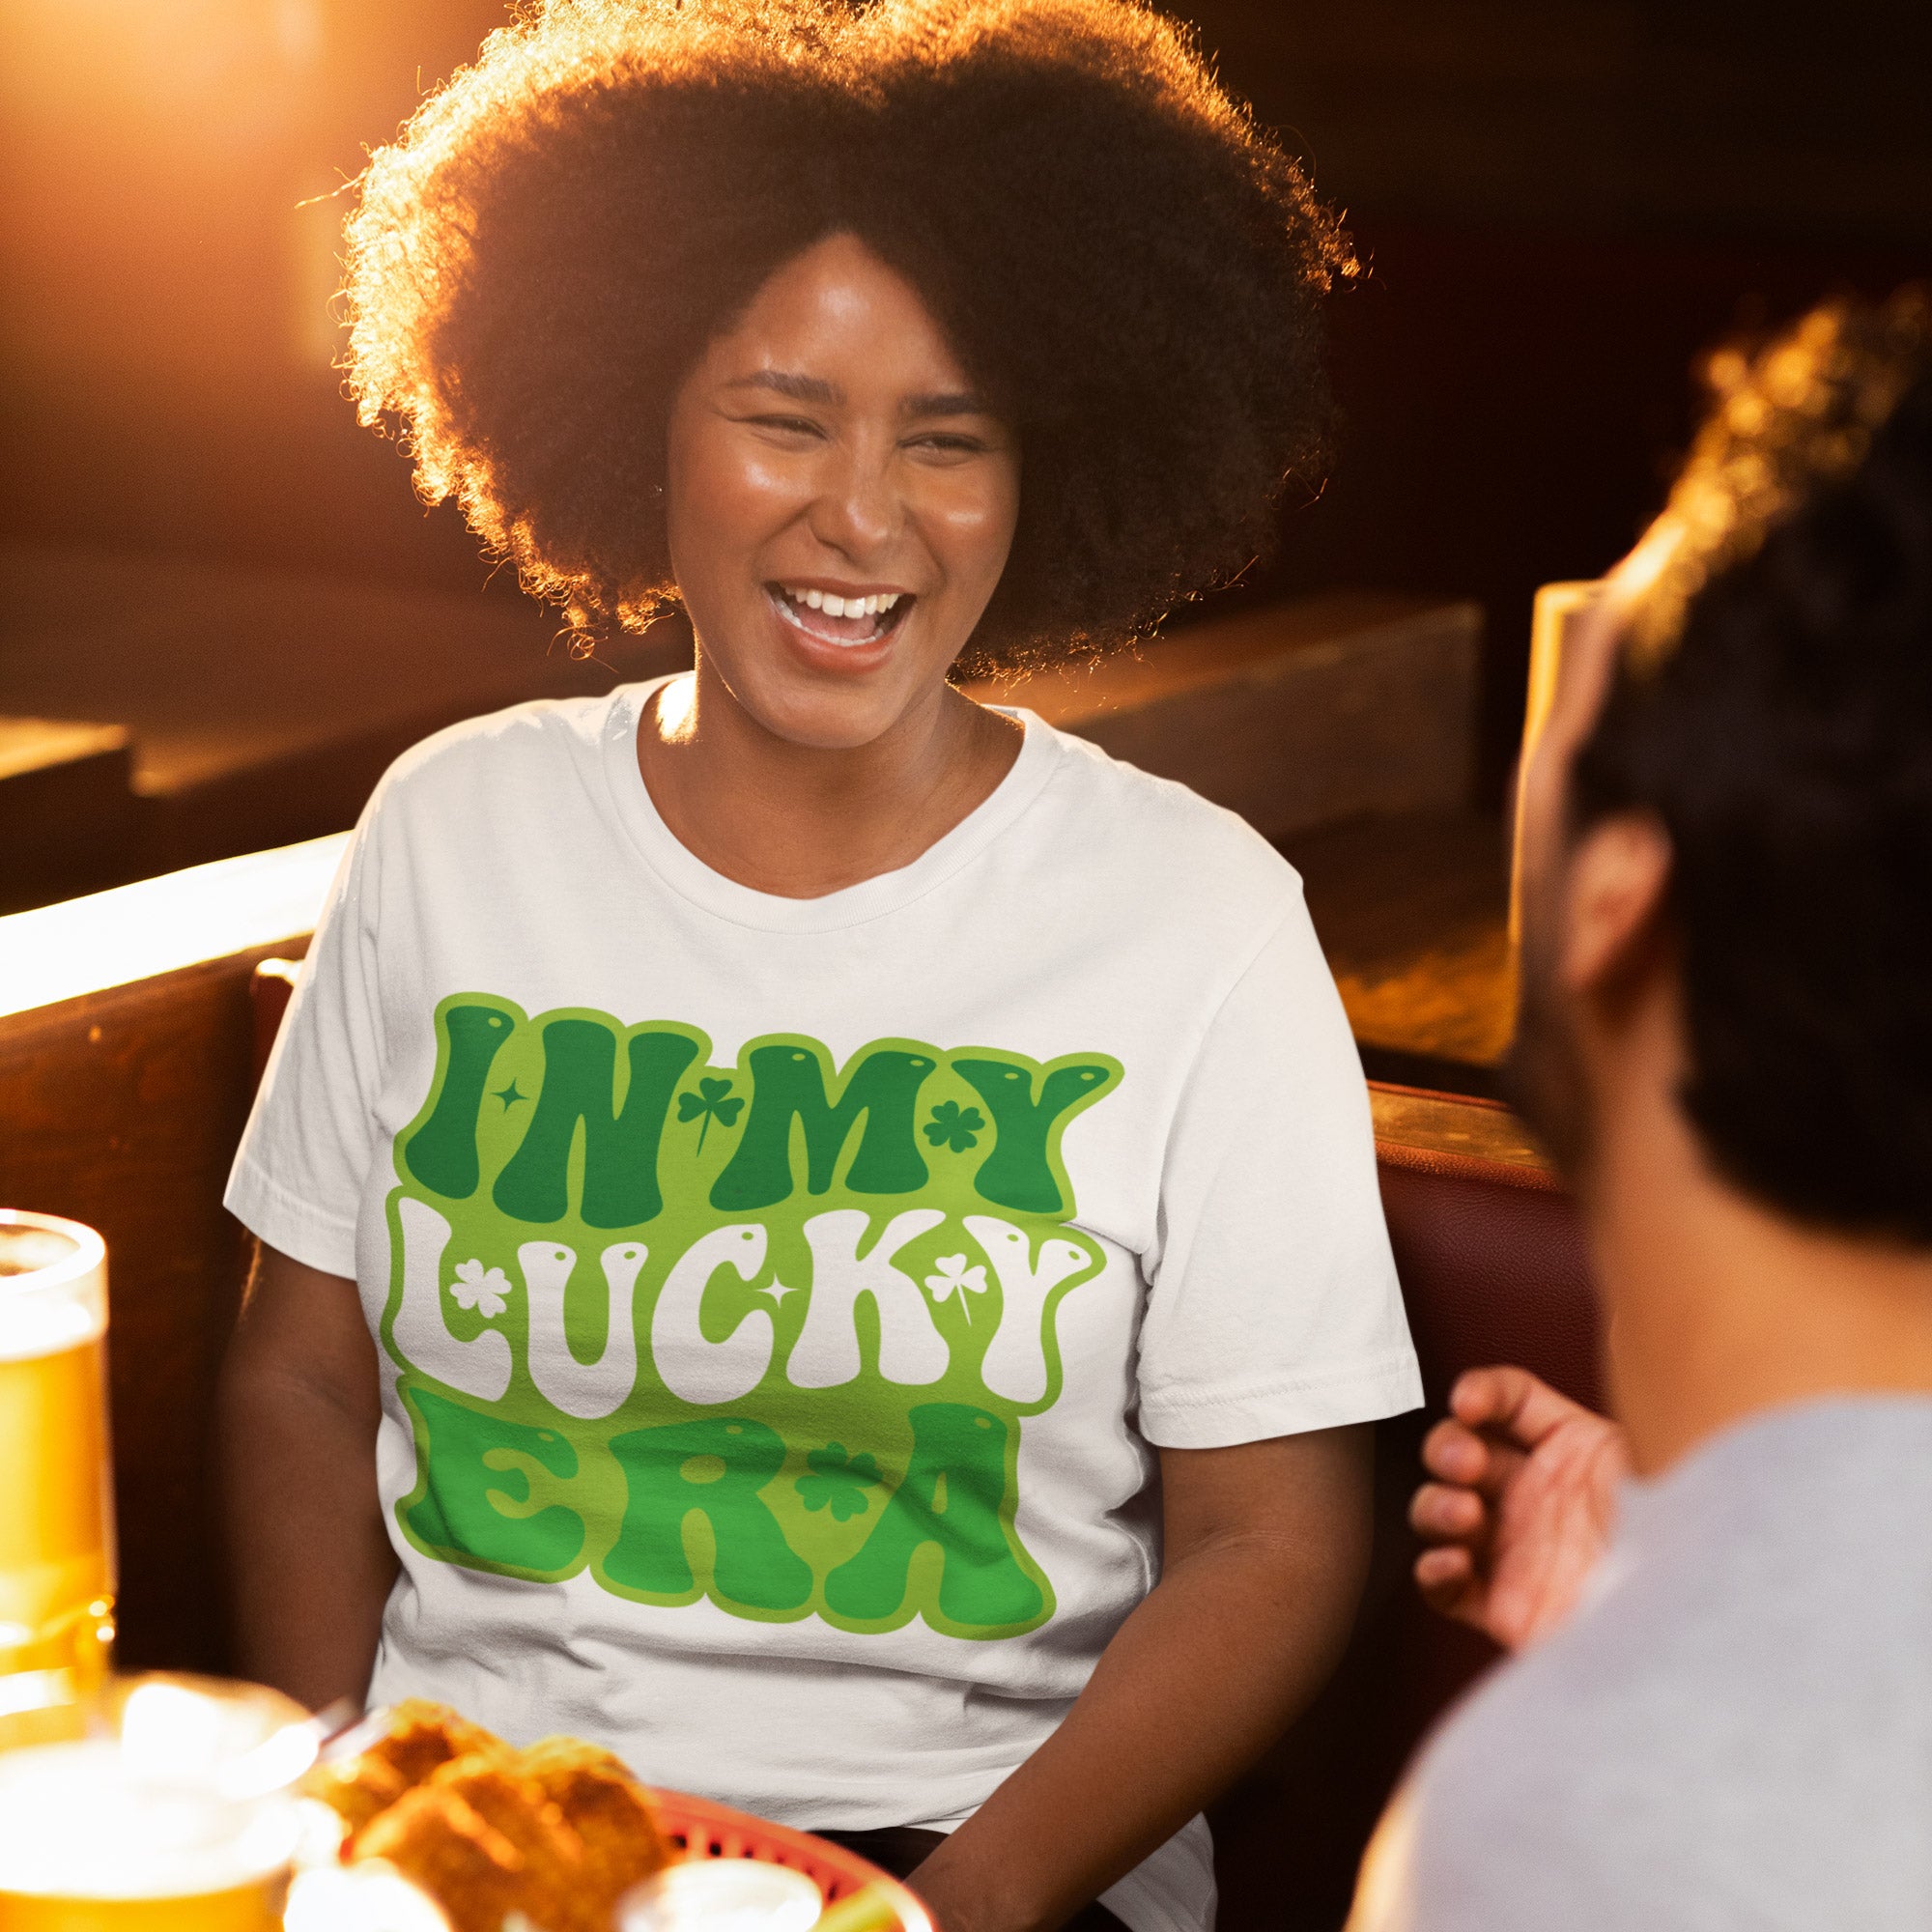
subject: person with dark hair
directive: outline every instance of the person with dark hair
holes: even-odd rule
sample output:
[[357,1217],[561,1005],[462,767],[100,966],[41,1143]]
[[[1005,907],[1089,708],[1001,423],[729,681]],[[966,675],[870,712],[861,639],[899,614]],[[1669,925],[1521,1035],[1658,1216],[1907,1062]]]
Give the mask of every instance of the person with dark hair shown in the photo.
[[1554,712],[1523,776],[1523,960],[1515,1089],[1578,1195],[1598,1273],[1613,1423],[1511,1367],[1464,1376],[1424,1451],[1432,1476],[1413,1502],[1425,1595],[1520,1653],[1475,1692],[1425,1750],[1365,1863],[1354,1932],[1724,1926],[1884,1932],[1932,1924],[1932,301],[1910,290],[1882,307],[1829,303],[1754,356],[1729,351],[1713,364],[1719,396],[1667,506],[1565,645]]
[[229,1203],[264,1246],[223,1380],[241,1662],[302,1698],[433,1696],[517,1743],[560,1729],[612,1747],[645,1777],[846,1838],[915,1880],[950,1932],[1043,1932],[1063,1921],[1196,1932],[1213,1912],[1204,1806],[1318,1688],[1346,1635],[1368,1547],[1368,1423],[1420,1399],[1378,1200],[1361,1068],[1291,869],[1238,819],[956,685],[959,667],[1092,656],[1246,568],[1322,459],[1320,298],[1352,261],[1300,172],[1221,90],[1183,33],[1129,0],[549,0],[501,31],[370,165],[349,237],[350,382],[366,421],[398,428],[427,497],[456,497],[492,547],[589,640],[682,608],[696,640],[692,673],[459,725],[404,756],[371,800],[319,929],[234,1170]]

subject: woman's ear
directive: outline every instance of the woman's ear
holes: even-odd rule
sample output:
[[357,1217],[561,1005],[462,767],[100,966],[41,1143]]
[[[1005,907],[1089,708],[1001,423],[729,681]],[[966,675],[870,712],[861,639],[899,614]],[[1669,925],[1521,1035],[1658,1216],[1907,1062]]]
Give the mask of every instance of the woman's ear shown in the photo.
[[1580,997],[1601,991],[1634,962],[1655,932],[1664,908],[1672,861],[1671,839],[1660,818],[1649,812],[1622,812],[1597,821],[1576,840],[1565,868],[1564,925],[1558,974],[1567,992]]

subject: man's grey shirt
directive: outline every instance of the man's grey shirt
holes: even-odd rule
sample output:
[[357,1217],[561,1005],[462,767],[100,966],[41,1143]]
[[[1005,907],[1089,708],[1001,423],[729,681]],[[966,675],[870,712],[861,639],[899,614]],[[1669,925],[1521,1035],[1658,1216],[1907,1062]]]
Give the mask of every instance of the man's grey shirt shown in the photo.
[[1775,1411],[1728,1430],[1655,1482],[1627,1486],[1613,1546],[1577,1612],[1550,1637],[1497,1671],[1450,1719],[1420,1759],[1357,1917],[1378,1932],[1718,1932],[1928,1931],[1932,1926],[1932,1399],[1889,1397],[1827,1401]]

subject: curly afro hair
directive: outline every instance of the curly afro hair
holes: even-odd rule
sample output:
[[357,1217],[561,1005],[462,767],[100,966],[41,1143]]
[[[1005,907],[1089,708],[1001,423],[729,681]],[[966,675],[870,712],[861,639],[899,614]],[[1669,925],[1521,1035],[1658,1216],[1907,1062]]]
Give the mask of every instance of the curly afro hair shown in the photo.
[[456,497],[475,528],[583,633],[642,627],[676,603],[661,499],[669,405],[683,375],[776,268],[828,234],[849,231],[913,283],[1020,439],[1026,467],[1014,551],[971,649],[980,665],[1107,644],[1143,633],[1176,603],[1230,580],[1269,548],[1285,485],[1318,485],[1327,422],[1319,298],[1356,264],[1300,170],[1225,93],[1180,28],[1129,0],[546,0],[498,32],[370,163],[349,232],[350,382],[364,423],[400,422],[425,497]]

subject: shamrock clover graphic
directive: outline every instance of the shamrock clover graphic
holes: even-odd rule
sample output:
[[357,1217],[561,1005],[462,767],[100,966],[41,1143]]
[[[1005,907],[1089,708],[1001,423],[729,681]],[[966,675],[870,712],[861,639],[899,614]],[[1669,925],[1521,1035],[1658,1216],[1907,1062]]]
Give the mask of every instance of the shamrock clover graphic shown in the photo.
[[471,1259],[458,1264],[450,1292],[459,1305],[466,1309],[479,1311],[485,1318],[494,1318],[503,1313],[514,1287],[501,1268],[493,1266],[486,1270],[480,1259]]
[[936,1303],[942,1303],[956,1292],[959,1297],[962,1313],[970,1326],[970,1305],[967,1300],[968,1292],[983,1294],[988,1287],[984,1265],[978,1264],[968,1267],[966,1255],[962,1254],[936,1257],[935,1266],[939,1271],[925,1277],[924,1285]]
[[698,1094],[687,1092],[678,1095],[678,1119],[684,1122],[702,1119],[696,1151],[701,1152],[712,1118],[727,1128],[733,1123],[745,1103],[742,1097],[727,1097],[734,1083],[730,1078],[701,1077],[698,1082]]
[[842,1444],[834,1440],[823,1449],[808,1453],[807,1462],[810,1473],[796,1480],[795,1487],[808,1511],[829,1508],[835,1520],[842,1522],[869,1508],[866,1491],[878,1485],[881,1479],[874,1456],[866,1451],[849,1457]]
[[984,1118],[977,1107],[969,1106],[963,1109],[955,1100],[938,1102],[932,1109],[932,1121],[923,1127],[926,1138],[935,1147],[946,1146],[955,1152],[975,1147],[979,1133],[986,1124]]

